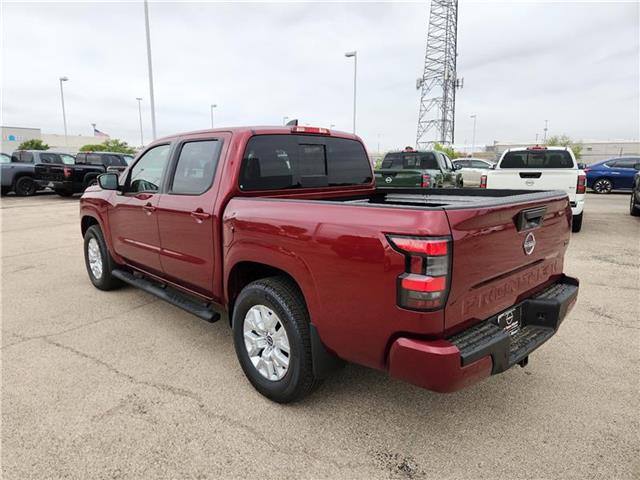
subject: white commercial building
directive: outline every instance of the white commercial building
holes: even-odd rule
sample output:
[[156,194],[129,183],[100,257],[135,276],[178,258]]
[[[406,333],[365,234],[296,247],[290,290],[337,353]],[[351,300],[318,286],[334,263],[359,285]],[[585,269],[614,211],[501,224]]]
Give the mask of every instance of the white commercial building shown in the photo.
[[[608,158],[624,156],[640,156],[640,141],[636,140],[609,140],[603,141],[598,140],[594,141],[581,141],[582,147],[580,162],[589,164]],[[492,145],[486,147],[487,152],[494,152],[497,159],[506,149],[530,146],[533,143],[525,142],[496,142]]]
[[0,133],[1,137],[0,146],[0,152],[10,154],[16,150],[21,143],[28,140],[39,139],[49,146],[49,150],[54,151],[70,153],[76,154],[82,146],[88,144],[97,144],[102,143],[110,137],[106,136],[96,136],[68,135],[65,140],[65,135],[61,134],[54,134],[42,133],[40,128],[0,126]]

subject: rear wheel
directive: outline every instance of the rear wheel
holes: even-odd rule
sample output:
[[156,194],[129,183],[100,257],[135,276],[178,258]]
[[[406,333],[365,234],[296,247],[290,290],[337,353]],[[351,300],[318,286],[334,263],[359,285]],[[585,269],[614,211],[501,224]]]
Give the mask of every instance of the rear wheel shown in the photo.
[[601,194],[607,194],[611,192],[613,188],[613,184],[611,180],[604,178],[602,178],[595,181],[593,185],[593,189],[596,193]]
[[576,233],[580,231],[582,226],[583,218],[583,213],[585,212],[581,212],[581,213],[577,215],[573,215],[572,220],[572,232]]
[[112,272],[117,265],[110,255],[100,228],[98,225],[93,225],[87,229],[84,238],[84,252],[86,268],[91,281],[96,288],[103,290],[112,290],[121,286],[122,282],[118,279],[112,276]]
[[633,216],[640,216],[640,205],[637,204],[635,200],[636,196],[635,190],[634,192],[633,190],[631,194],[630,207],[630,214]]
[[97,185],[97,177],[91,177],[85,180],[85,185],[84,189],[85,189],[91,186]]
[[233,314],[233,330],[235,350],[242,368],[249,381],[261,394],[274,401],[281,403],[286,403],[298,400],[309,394],[319,383],[313,373],[310,335],[309,330],[309,317],[303,296],[295,284],[285,277],[271,277],[250,283],[240,293],[235,304]]
[[17,179],[14,186],[14,190],[17,196],[31,196],[36,194],[38,187],[33,178],[29,177],[22,177]]

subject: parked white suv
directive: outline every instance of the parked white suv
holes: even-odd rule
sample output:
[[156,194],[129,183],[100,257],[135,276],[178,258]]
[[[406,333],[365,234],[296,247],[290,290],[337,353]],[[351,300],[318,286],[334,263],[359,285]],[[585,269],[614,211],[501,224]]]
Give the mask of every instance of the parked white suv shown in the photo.
[[572,231],[577,233],[581,230],[586,192],[586,174],[579,168],[572,150],[567,147],[542,146],[508,149],[502,155],[496,167],[482,176],[480,188],[543,190],[563,190],[568,194],[571,205],[573,217]]

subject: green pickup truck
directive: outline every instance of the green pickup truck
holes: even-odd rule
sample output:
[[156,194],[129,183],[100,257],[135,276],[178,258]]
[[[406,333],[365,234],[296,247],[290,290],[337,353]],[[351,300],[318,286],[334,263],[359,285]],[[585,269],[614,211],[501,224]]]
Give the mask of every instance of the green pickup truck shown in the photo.
[[456,169],[449,158],[440,151],[417,151],[407,146],[402,152],[390,152],[386,154],[381,164],[381,168],[375,170],[376,186],[386,188],[459,188],[463,186],[462,174],[455,171]]

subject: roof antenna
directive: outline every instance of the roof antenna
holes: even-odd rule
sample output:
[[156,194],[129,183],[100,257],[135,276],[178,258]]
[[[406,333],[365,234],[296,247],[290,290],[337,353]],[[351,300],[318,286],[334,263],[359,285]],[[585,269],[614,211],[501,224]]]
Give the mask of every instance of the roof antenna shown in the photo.
[[293,119],[286,123],[286,126],[298,126],[298,119]]

